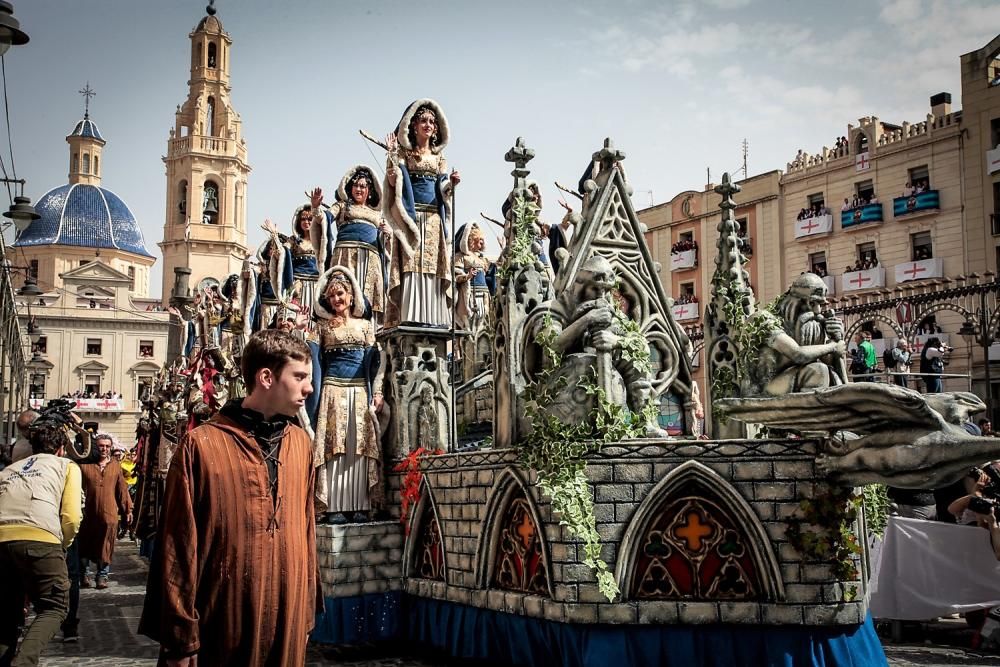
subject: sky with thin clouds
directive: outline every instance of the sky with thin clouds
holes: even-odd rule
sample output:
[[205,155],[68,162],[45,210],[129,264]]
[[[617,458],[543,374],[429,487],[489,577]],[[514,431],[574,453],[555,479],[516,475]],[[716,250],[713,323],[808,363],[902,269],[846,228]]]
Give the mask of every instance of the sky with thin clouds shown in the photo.
[[[961,108],[959,55],[982,47],[1000,31],[1000,3],[983,0],[844,0],[835,3],[782,0],[703,0],[699,2],[624,0],[617,2],[440,1],[217,0],[218,16],[232,39],[232,104],[241,117],[252,170],[247,196],[251,245],[264,239],[259,225],[267,216],[287,227],[305,189],[318,185],[332,192],[347,168],[362,162],[384,169],[384,154],[360,138],[359,128],[381,136],[392,130],[408,103],[422,96],[437,99],[448,117],[453,136],[445,154],[462,176],[456,203],[458,223],[478,218],[481,211],[496,218],[513,181],[504,154],[520,135],[537,154],[528,167],[543,187],[544,219],[559,220],[555,181],[574,185],[606,136],[624,151],[636,209],[667,201],[683,190],[703,188],[709,168],[714,181],[742,166],[741,142],[749,141],[749,174],[784,168],[800,148],[815,153],[867,114],[895,123],[923,120],[933,93],[951,92],[955,109]],[[15,167],[33,200],[67,181],[68,149],[64,139],[84,113],[80,90],[88,81],[96,93],[90,112],[105,138],[102,185],[126,200],[140,222],[149,251],[158,256],[165,214],[164,156],[176,106],[187,98],[191,32],[204,14],[204,0],[14,0],[14,12],[32,41],[5,56]],[[159,294],[159,269],[155,269],[151,294]]]

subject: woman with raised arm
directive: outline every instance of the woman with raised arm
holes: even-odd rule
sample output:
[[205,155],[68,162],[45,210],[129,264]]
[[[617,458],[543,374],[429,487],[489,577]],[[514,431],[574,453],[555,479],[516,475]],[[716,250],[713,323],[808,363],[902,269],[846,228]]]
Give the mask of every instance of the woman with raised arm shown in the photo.
[[[315,188],[310,195],[314,219],[313,226],[323,230],[317,252],[321,262],[325,262],[327,267],[337,265],[347,267],[354,275],[367,299],[376,323],[382,322],[385,309],[385,295],[388,285],[388,250],[391,239],[391,231],[381,211],[382,189],[368,166],[356,165],[343,176],[337,191],[337,201],[324,210],[321,206],[324,194],[320,188]],[[333,241],[333,249],[327,248],[327,238]]]
[[322,384],[314,440],[314,464],[321,469],[317,478],[317,498],[327,509],[326,517],[320,521],[336,524],[367,521],[372,511],[381,507],[383,502],[381,449],[378,438],[379,431],[376,416],[382,405],[382,369],[373,320],[363,318],[365,298],[351,270],[342,266],[333,266],[319,280],[314,312],[317,318],[321,348]]
[[448,124],[439,105],[431,99],[420,99],[411,104],[403,115],[394,134],[387,137],[388,153],[384,211],[393,228],[394,240],[389,281],[389,304],[386,316],[386,327],[404,323],[447,328],[451,323],[450,311],[452,279],[446,227],[450,214],[450,200],[453,189],[461,181],[458,171],[449,172],[443,151],[449,140]]

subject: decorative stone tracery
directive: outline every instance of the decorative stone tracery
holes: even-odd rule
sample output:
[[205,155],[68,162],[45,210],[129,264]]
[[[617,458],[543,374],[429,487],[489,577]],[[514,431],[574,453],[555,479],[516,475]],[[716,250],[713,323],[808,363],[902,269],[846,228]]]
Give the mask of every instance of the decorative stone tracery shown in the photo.
[[447,582],[444,544],[434,500],[429,486],[424,481],[421,497],[414,511],[404,556],[407,577]]
[[541,527],[536,524],[532,515],[531,508],[524,496],[514,498],[510,503],[501,521],[499,541],[496,547],[493,581],[493,587],[507,590],[544,595],[548,593],[548,579],[541,547],[542,541],[540,533]]
[[694,600],[717,601],[731,600],[776,601],[785,598],[779,568],[767,534],[757,516],[738,492],[722,477],[706,466],[695,461],[687,461],[666,475],[640,505],[620,547],[616,575],[621,590],[626,600]]

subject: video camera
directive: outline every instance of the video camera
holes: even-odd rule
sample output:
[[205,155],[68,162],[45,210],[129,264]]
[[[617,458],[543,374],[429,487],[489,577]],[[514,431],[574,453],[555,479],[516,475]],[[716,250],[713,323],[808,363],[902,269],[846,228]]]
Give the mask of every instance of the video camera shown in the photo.
[[60,398],[51,400],[43,407],[38,410],[39,416],[29,425],[29,430],[42,426],[60,426],[66,429],[71,437],[72,444],[71,451],[67,452],[68,457],[74,460],[86,459],[92,455],[91,439],[92,433],[73,411],[77,403],[71,399]]
[[992,465],[988,465],[982,468],[974,467],[970,470],[969,476],[978,481],[981,476],[985,475],[989,481],[987,485],[983,487],[982,492],[983,496],[995,500],[1000,500],[1000,472]]

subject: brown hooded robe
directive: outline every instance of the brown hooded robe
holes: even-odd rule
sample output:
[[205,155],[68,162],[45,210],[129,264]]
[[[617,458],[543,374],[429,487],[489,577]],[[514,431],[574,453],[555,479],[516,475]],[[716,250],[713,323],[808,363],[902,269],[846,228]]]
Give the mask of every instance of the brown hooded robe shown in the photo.
[[120,463],[112,458],[102,471],[97,463],[80,465],[82,490],[85,496],[85,504],[82,524],[76,538],[80,557],[94,562],[111,563],[117,534],[119,514],[124,517],[131,513],[132,503]]
[[307,637],[314,625],[317,597],[317,565],[313,495],[312,446],[307,434],[297,426],[287,426],[280,450],[276,500],[272,500],[267,467],[258,443],[234,421],[220,414],[189,433],[176,452],[170,466],[139,632],[159,642],[169,652],[183,654],[197,653],[199,665],[252,667],[304,665]]

